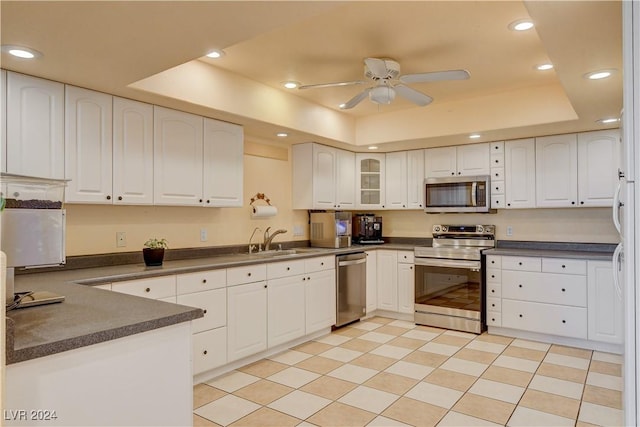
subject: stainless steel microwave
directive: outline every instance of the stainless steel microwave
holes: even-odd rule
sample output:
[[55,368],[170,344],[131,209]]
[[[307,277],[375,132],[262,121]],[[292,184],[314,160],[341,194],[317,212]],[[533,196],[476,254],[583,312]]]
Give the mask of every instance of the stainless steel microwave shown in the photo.
[[430,178],[424,179],[424,189],[425,213],[488,213],[492,212],[491,208],[490,185],[490,175],[477,175],[475,176],[461,176]]

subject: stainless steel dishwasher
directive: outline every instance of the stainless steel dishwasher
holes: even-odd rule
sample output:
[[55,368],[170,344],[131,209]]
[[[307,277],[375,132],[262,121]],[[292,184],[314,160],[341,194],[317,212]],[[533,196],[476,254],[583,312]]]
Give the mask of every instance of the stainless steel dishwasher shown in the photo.
[[363,252],[336,255],[336,274],[337,297],[336,299],[337,309],[336,328],[357,320],[366,315],[366,254]]

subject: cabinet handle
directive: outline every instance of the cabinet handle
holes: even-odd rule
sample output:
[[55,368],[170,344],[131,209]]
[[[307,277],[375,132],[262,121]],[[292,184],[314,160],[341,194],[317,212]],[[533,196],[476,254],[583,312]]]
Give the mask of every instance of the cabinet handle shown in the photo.
[[517,263],[521,266],[523,265],[522,262]]
[[146,293],[150,292],[151,289],[148,287],[145,289],[145,292],[148,292]]
[[455,173],[453,172],[451,172],[451,175],[455,175]]
[[307,276],[307,280],[310,280],[312,278],[308,277]]
[[492,259],[491,264],[495,264],[495,261],[493,260]]
[[124,199],[123,198],[122,196],[118,196],[118,200],[120,201]]
[[[320,262],[322,263],[319,265],[324,266],[324,262]],[[368,254],[367,253],[367,255],[368,255]]]
[[203,279],[202,282],[203,283],[207,283],[207,279]]
[[267,287],[266,283],[264,286],[265,290]]
[[520,316],[518,317],[523,318],[523,315],[521,314],[518,315]]
[[204,308],[203,313],[206,314],[207,312],[206,308],[205,310]]
[[458,175],[461,175],[461,172],[458,172]]
[[584,205],[584,201],[580,201],[580,204],[583,205]]
[[511,203],[507,203],[507,206],[511,206]]
[[290,271],[290,267],[287,267],[286,270],[289,271]]
[[560,289],[563,291],[561,292],[565,292],[566,291],[565,288]]
[[203,353],[203,355],[207,355],[207,350],[204,350]]
[[566,324],[566,320],[562,320],[562,323],[565,324]]
[[493,289],[490,291],[493,293],[495,293],[495,290]]
[[302,280],[305,281],[306,281],[306,278],[304,276]]
[[203,201],[203,199],[199,199],[199,202],[202,203]]
[[495,274],[494,276],[492,273],[491,278],[495,278]]
[[566,269],[566,265],[562,265],[563,270],[565,267]]
[[111,200],[111,196],[109,195],[107,195],[106,198],[107,200]]
[[210,202],[210,201],[208,198],[206,202],[208,205]]
[[496,321],[495,318],[492,318],[492,321],[495,322]]
[[574,205],[575,205],[575,201],[572,201],[571,204]]
[[410,269],[413,269],[413,266],[410,266]]
[[492,303],[492,307],[495,307],[495,305],[496,304]]
[[249,272],[246,274],[250,277],[252,274],[253,273]]
[[521,288],[524,286],[521,284],[518,285],[520,289]]

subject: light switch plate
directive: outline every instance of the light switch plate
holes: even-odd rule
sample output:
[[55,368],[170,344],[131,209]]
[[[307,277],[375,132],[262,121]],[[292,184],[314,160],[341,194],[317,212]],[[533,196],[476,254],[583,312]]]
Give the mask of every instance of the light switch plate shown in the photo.
[[124,232],[116,232],[116,246],[119,247],[126,247],[126,233]]

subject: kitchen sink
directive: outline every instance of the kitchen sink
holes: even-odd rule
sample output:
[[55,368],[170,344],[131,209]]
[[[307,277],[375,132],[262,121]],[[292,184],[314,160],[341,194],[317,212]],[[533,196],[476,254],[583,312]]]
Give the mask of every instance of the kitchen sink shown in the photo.
[[268,250],[266,251],[256,252],[249,254],[258,258],[266,258],[286,256],[290,256],[298,254],[304,254],[318,252],[322,250],[317,248],[311,248],[303,247],[305,248],[284,249]]

